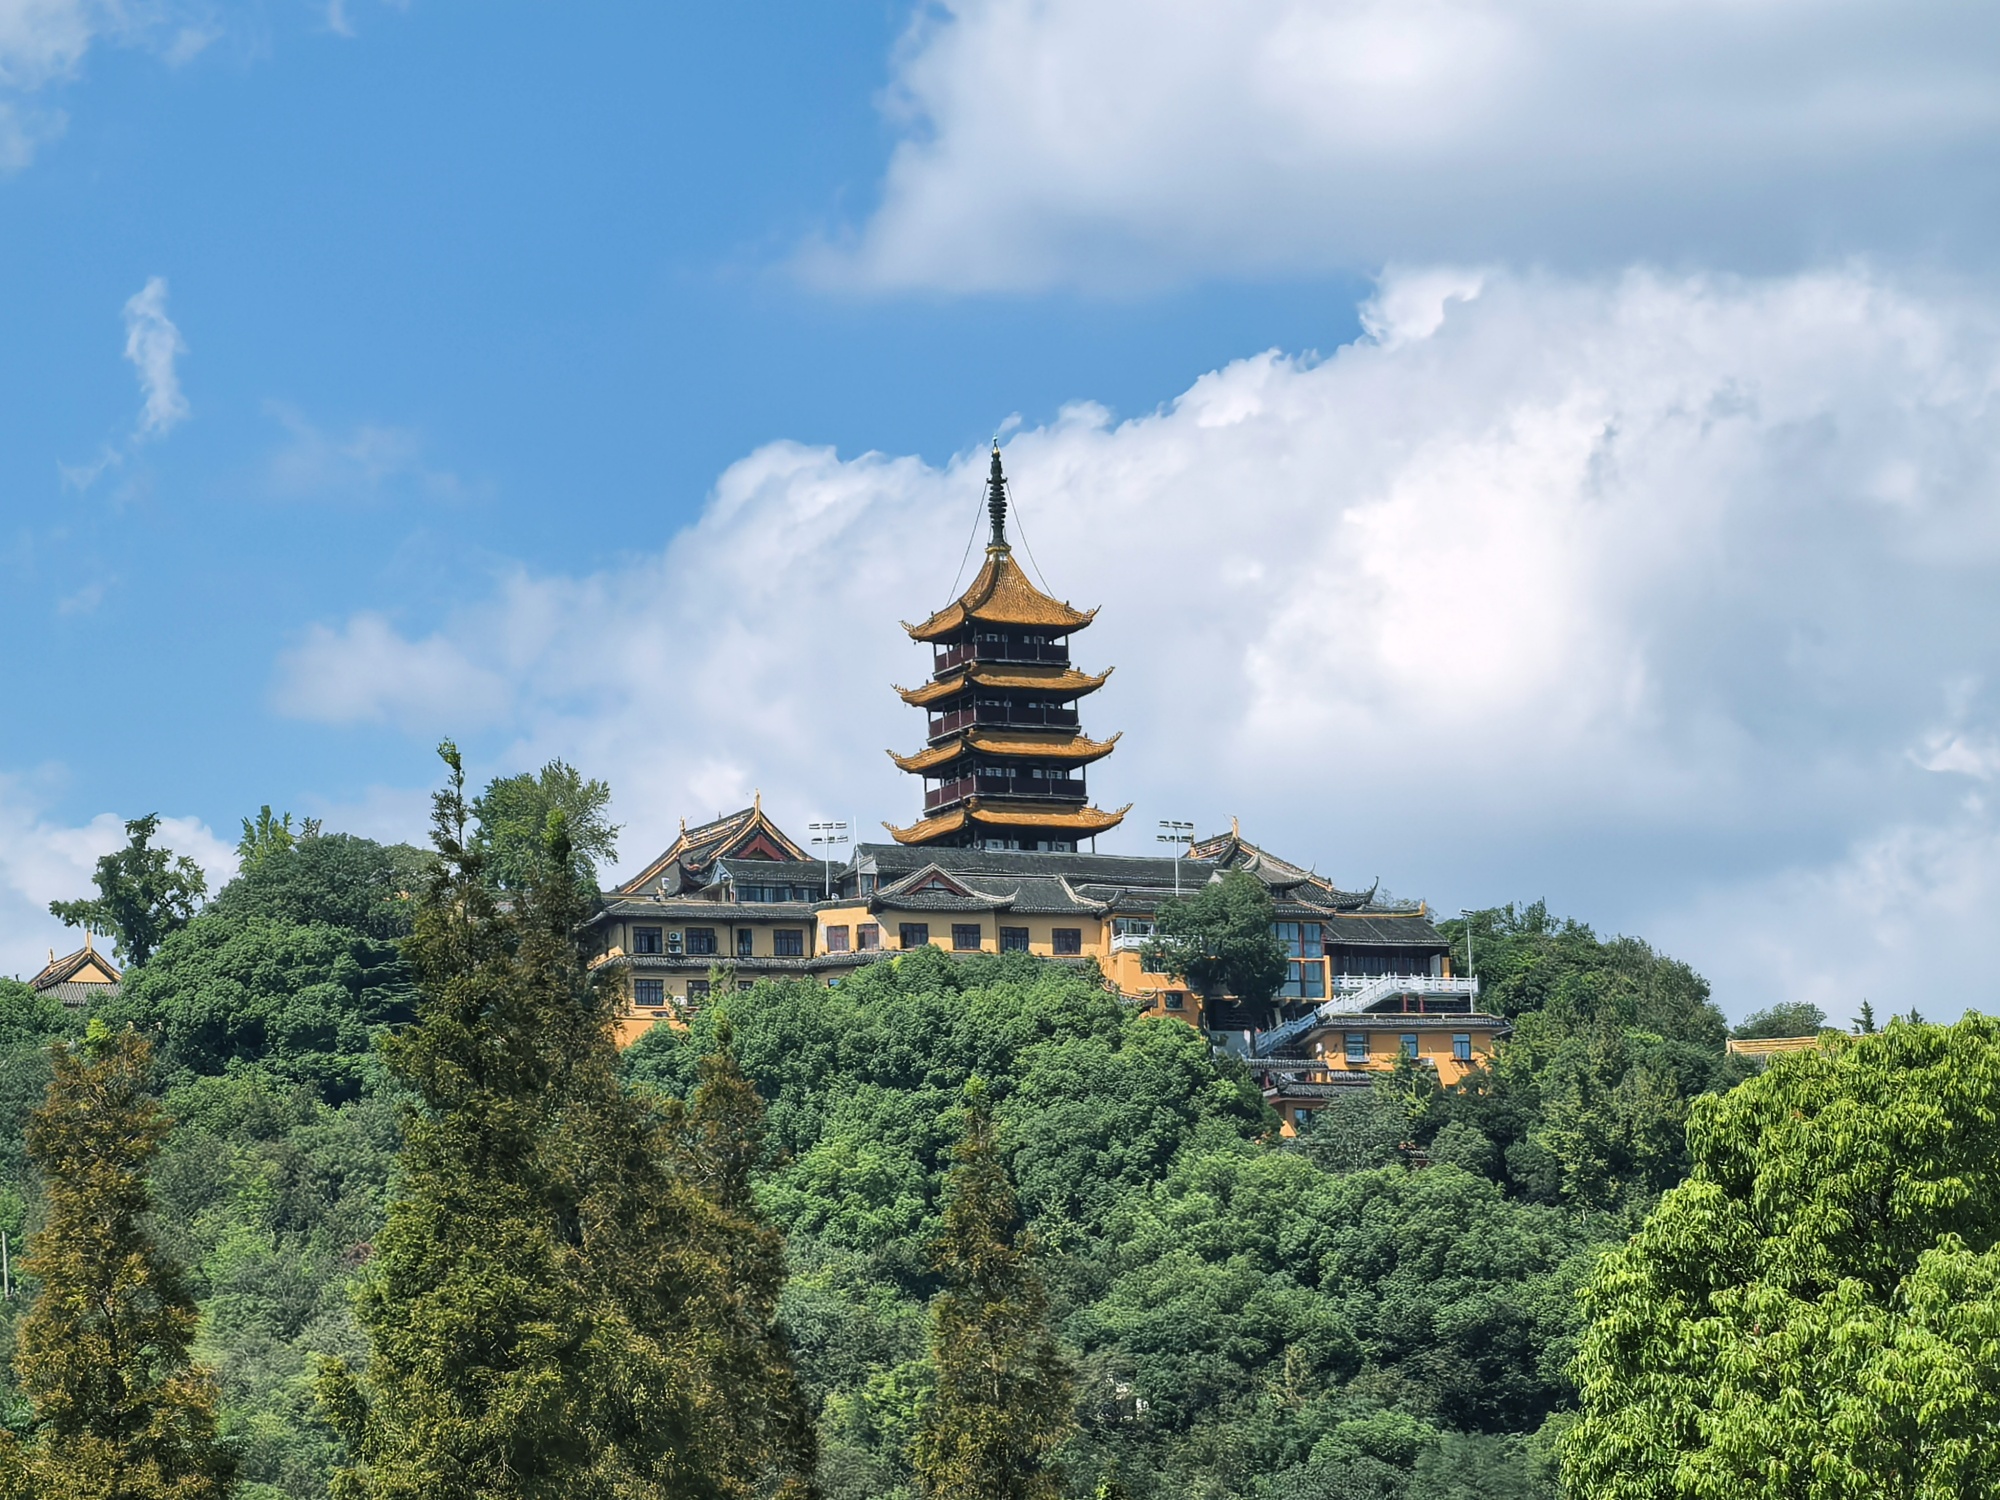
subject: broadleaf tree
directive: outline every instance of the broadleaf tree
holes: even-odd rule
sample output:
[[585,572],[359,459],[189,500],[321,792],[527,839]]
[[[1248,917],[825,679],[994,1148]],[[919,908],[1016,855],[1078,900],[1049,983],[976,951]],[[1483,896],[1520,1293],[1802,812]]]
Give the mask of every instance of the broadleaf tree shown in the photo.
[[160,820],[156,813],[126,822],[127,846],[99,859],[93,877],[98,896],[50,903],[50,912],[66,924],[114,937],[117,955],[128,964],[143,965],[166,936],[189,923],[207,892],[206,875],[192,858],[152,844]]
[[1949,1029],[1895,1021],[1879,1036],[1830,1038],[1815,1050],[1782,1058],[1729,1093],[1696,1101],[1688,1129],[1693,1167],[1628,1244],[1606,1256],[1583,1291],[1588,1324],[1577,1363],[1582,1411],[1564,1443],[1565,1492],[1582,1500],[1780,1500],[1933,1500],[2000,1492],[2000,1158],[1993,1141],[2000,1110],[2000,1022],[1970,1016]]
[[1253,1009],[1267,1006],[1287,977],[1288,953],[1273,931],[1274,907],[1266,886],[1244,871],[1229,871],[1190,895],[1163,901],[1156,914],[1154,935],[1142,950],[1148,971],[1179,976],[1204,993],[1226,992]]

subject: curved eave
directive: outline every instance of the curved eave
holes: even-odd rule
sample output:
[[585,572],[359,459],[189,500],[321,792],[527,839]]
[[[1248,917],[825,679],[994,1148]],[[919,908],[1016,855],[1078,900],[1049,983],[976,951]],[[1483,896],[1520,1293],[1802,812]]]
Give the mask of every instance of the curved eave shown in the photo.
[[975,665],[958,674],[931,681],[911,690],[896,686],[895,690],[909,705],[923,707],[960,695],[972,687],[1047,692],[1063,698],[1080,698],[1099,689],[1116,668],[1095,675],[1064,668],[1015,668],[1003,671]]
[[1079,611],[1036,588],[1013,560],[1009,548],[990,548],[986,562],[970,587],[960,598],[915,626],[904,621],[904,627],[914,640],[929,642],[945,638],[974,623],[1050,629],[1064,634],[1089,626],[1098,610]]
[[1079,734],[1067,734],[1055,739],[1041,740],[1015,735],[1001,736],[974,730],[963,732],[945,744],[906,756],[887,751],[900,769],[916,774],[928,774],[972,753],[1008,758],[1053,760],[1072,765],[1087,765],[1109,755],[1122,735],[1122,731],[1103,742],[1093,741]]
[[1061,831],[1091,836],[1119,825],[1132,803],[1110,812],[1092,806],[1059,812],[1005,801],[972,798],[962,806],[902,829],[885,822],[884,826],[899,843],[913,845],[929,843],[963,829],[968,821],[997,828],[1027,828],[1045,832]]

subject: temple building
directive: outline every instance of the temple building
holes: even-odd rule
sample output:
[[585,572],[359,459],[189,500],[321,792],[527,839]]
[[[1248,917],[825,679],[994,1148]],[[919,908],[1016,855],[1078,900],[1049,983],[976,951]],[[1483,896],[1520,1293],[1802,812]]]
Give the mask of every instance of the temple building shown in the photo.
[[35,992],[56,1000],[72,1010],[87,1009],[96,1002],[119,995],[122,985],[122,972],[107,956],[95,950],[92,934],[86,929],[83,947],[59,959],[51,948],[47,965],[27,982]]
[[[1305,1125],[1328,1098],[1410,1060],[1451,1084],[1479,1065],[1509,1032],[1504,1019],[1478,1011],[1479,980],[1453,972],[1450,946],[1424,904],[1344,888],[1247,840],[1239,828],[1194,841],[1183,858],[1101,854],[1086,845],[1126,816],[1091,805],[1084,769],[1109,757],[1119,736],[1094,741],[1081,730],[1077,705],[1108,678],[1073,666],[1069,640],[1095,618],[1036,587],[1019,568],[1007,538],[1008,491],[997,444],[986,484],[991,533],[982,568],[966,593],[907,632],[933,651],[931,680],[899,694],[928,717],[925,747],[893,759],[923,783],[923,816],[908,826],[886,824],[895,842],[857,844],[843,863],[812,859],[765,814],[761,803],[691,829],[608,897],[591,927],[596,964],[614,966],[628,997],[619,1035],[629,1041],[655,1023],[682,1024],[711,1000],[716,985],[787,979],[834,985],[861,968],[925,946],[964,956],[1017,952],[1090,967],[1134,1007],[1195,1026],[1249,1067],[1289,1131]],[[1144,957],[1161,905],[1239,870],[1264,884],[1289,965],[1279,992],[1268,1000],[1197,991],[1175,976],[1146,970]]]
[[1093,675],[1074,668],[1068,638],[1091,623],[1097,611],[1080,611],[1035,587],[1014,558],[1006,533],[1008,497],[998,442],[991,456],[987,500],[991,529],[984,565],[965,594],[918,625],[903,625],[912,638],[933,648],[932,676],[921,688],[896,689],[905,702],[927,713],[927,746],[913,755],[890,754],[900,768],[924,779],[923,818],[908,827],[885,825],[899,844],[1062,853],[1119,824],[1130,805],[1110,813],[1090,805],[1084,768],[1110,754],[1118,737],[1096,742],[1080,732],[1077,702],[1103,685],[1111,669]]

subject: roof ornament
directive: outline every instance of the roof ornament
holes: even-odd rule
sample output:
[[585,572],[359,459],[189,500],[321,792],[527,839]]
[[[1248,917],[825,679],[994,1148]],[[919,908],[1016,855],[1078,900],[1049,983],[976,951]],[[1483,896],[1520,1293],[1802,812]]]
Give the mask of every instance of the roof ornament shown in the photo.
[[996,437],[993,441],[988,488],[988,507],[992,525],[992,534],[987,551],[1003,553],[1011,551],[1005,534],[1005,520],[1008,506],[1000,448]]

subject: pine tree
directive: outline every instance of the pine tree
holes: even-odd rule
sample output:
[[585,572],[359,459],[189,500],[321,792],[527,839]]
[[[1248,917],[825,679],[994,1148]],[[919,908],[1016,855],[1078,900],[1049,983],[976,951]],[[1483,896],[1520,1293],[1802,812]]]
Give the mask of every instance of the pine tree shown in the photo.
[[46,1184],[46,1221],[34,1238],[24,1268],[40,1287],[18,1330],[15,1366],[21,1390],[31,1401],[34,1425],[28,1443],[10,1448],[0,1468],[23,1494],[43,1500],[219,1500],[229,1489],[233,1464],[214,1434],[218,1391],[211,1373],[189,1362],[198,1314],[180,1270],[154,1243],[147,1224],[152,1200],[146,1174],[170,1125],[149,1090],[151,1047],[131,1029],[115,1032],[94,1020],[80,1051],[57,1042],[52,1050],[53,1076],[44,1105],[31,1116],[25,1137],[30,1158]]
[[1050,1331],[1046,1294],[1032,1266],[1033,1239],[1022,1227],[1011,1176],[997,1146],[989,1101],[977,1082],[968,1087],[966,1131],[954,1154],[943,1227],[934,1248],[934,1265],[947,1284],[933,1301],[930,1345],[936,1385],[913,1447],[913,1463],[924,1493],[931,1500],[1053,1500],[1062,1490],[1049,1459],[1071,1429],[1072,1381]]
[[728,1016],[717,1015],[713,1050],[700,1062],[697,1085],[678,1119],[686,1177],[701,1190],[716,1212],[708,1221],[712,1254],[726,1276],[727,1296],[721,1310],[722,1366],[733,1375],[734,1394],[725,1413],[726,1447],[716,1456],[731,1493],[804,1497],[812,1495],[817,1443],[776,1310],[785,1279],[785,1237],[764,1219],[754,1199],[751,1176],[765,1149],[765,1112],[762,1098],[739,1066]]
[[461,761],[447,741],[448,786],[437,795],[433,837],[441,859],[405,949],[424,996],[418,1023],[388,1047],[389,1064],[419,1099],[407,1126],[402,1172],[359,1309],[372,1349],[365,1374],[332,1364],[322,1374],[321,1397],[354,1454],[334,1484],[342,1500],[611,1500],[627,1496],[724,1497],[716,1441],[731,1395],[716,1372],[727,1281],[711,1250],[708,1200],[679,1178],[665,1122],[621,1086],[612,1034],[613,994],[584,965],[575,934],[584,912],[561,812],[549,815],[547,853],[528,888],[497,902],[468,829]]

